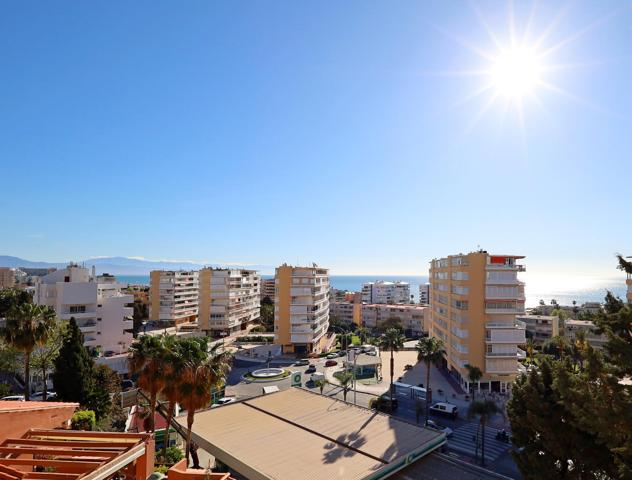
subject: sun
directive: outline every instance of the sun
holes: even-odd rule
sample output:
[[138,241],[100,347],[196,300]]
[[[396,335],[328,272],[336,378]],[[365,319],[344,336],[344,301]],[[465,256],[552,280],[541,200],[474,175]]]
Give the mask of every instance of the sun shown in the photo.
[[491,65],[490,74],[493,86],[497,93],[505,97],[510,100],[520,100],[526,95],[534,93],[535,89],[541,82],[542,67],[537,54],[533,49],[526,47],[512,47],[512,48],[501,50],[493,60]]

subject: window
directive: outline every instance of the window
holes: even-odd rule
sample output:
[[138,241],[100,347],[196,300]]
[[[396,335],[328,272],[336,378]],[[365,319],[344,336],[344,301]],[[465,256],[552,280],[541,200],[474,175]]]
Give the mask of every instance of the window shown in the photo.
[[469,274],[468,272],[458,271],[454,271],[456,272],[452,272],[452,279],[455,280],[468,280],[469,278]]
[[70,306],[69,311],[69,313],[73,314],[76,313],[85,313],[86,309],[85,305],[76,305],[74,306]]
[[452,306],[455,308],[462,310],[467,310],[469,306],[468,303],[468,301],[454,300],[452,302]]

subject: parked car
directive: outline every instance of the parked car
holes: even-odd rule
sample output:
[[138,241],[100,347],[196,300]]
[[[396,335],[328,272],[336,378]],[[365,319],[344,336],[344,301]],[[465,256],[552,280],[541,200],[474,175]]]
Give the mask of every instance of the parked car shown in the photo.
[[325,380],[325,376],[324,373],[320,372],[316,372],[318,373],[313,373],[310,377],[310,381],[314,386],[317,381]]
[[451,428],[441,425],[432,420],[428,420],[427,428],[428,426],[428,428],[442,432],[446,434],[446,437],[451,437],[453,432]]
[[332,367],[337,365],[338,363],[337,361],[333,360],[327,360],[325,363],[325,367]]
[[294,363],[295,366],[304,366],[309,365],[309,359],[301,359]]
[[445,402],[437,402],[428,409],[434,413],[450,416],[455,419],[458,415],[458,409],[456,405]]
[[13,395],[9,396],[6,396],[0,399],[0,400],[7,401],[25,401],[25,396],[23,395]]
[[407,371],[413,369],[413,365],[409,364],[407,364],[406,366],[405,364],[404,370]]
[[309,364],[308,368],[306,369],[305,373],[312,373],[316,372],[316,366],[313,364]]
[[337,353],[331,353],[326,356],[327,359],[334,359],[339,357],[339,354]]
[[347,355],[347,351],[343,350],[340,350],[338,353],[338,357],[345,357]]
[[237,400],[233,397],[224,397],[219,399],[218,398],[217,402],[212,405],[211,404],[211,408],[215,408],[231,403],[235,402]]
[[371,350],[364,353],[367,355],[372,356],[377,356],[377,351],[375,350]]

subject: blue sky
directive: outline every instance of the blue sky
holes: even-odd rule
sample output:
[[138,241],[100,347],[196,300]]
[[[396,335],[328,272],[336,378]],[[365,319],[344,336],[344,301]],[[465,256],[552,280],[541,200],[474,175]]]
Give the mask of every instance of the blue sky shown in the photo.
[[[539,2],[534,11],[531,3],[471,2],[235,2],[29,2],[7,1],[0,8],[0,106],[0,150],[2,194],[0,253],[50,261],[112,255],[167,259],[268,264],[317,262],[339,273],[425,274],[430,258],[481,247],[500,253],[522,253],[533,274],[582,274],[614,276],[613,252],[632,254],[631,200],[632,102],[632,3],[628,2]],[[543,60],[547,87],[534,87],[535,96],[522,97],[522,121],[516,99],[490,101],[495,89],[472,95],[489,81],[488,74],[469,75],[490,68],[490,61],[474,51],[495,53],[491,32],[501,46],[511,45],[510,18],[520,39],[529,25],[526,43],[530,48],[544,32],[539,53],[554,47]]]

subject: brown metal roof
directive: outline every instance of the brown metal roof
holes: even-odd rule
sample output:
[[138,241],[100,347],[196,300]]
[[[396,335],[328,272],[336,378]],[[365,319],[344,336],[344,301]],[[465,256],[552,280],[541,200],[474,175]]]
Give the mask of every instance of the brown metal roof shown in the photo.
[[[422,428],[386,415],[301,389],[295,388],[197,413],[193,427],[193,436],[198,445],[251,480],[276,479],[363,479],[375,474],[377,478],[383,478],[445,443],[445,437],[442,433]],[[186,417],[178,417],[177,421],[186,428]]]

